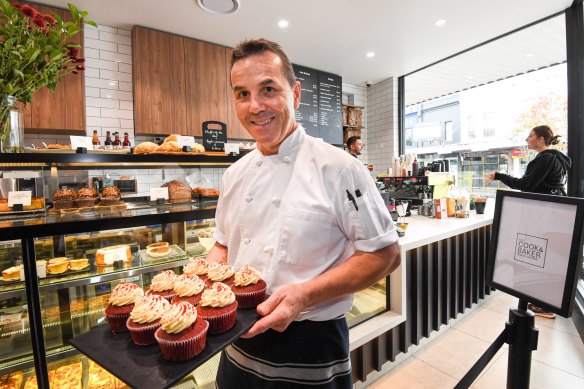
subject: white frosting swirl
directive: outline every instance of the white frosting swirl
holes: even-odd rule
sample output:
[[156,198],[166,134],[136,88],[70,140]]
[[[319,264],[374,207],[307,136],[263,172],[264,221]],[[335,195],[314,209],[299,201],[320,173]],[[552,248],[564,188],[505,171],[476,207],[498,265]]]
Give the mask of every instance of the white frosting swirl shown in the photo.
[[203,275],[207,273],[208,265],[207,261],[202,258],[198,258],[194,257],[196,258],[191,258],[188,263],[184,266],[183,270],[185,274]]
[[202,292],[205,287],[205,282],[196,275],[192,274],[183,274],[177,278],[174,284],[174,292],[179,296],[184,297],[189,296],[193,296]]
[[224,307],[231,304],[235,301],[235,295],[232,291],[230,287],[220,282],[213,283],[211,288],[204,290],[199,304],[203,306],[218,307]]
[[153,277],[150,286],[150,290],[156,292],[161,292],[171,290],[173,289],[175,280],[176,280],[177,276],[172,270],[167,270],[161,273],[160,273]]
[[151,323],[160,319],[167,309],[170,304],[166,299],[158,295],[145,295],[136,299],[135,306],[130,315],[130,317],[134,322],[142,324]]
[[234,271],[232,267],[227,264],[216,262],[209,264],[208,271],[208,278],[212,281],[216,282],[225,280],[234,275]]
[[118,306],[123,306],[133,304],[137,298],[144,295],[143,289],[139,286],[135,284],[131,283],[121,282],[115,287],[110,296],[109,301],[111,305]]
[[235,278],[234,285],[241,287],[256,284],[261,279],[261,275],[259,271],[251,266],[247,265],[235,273],[234,280]]
[[161,328],[168,333],[178,333],[190,327],[196,320],[197,314],[195,306],[187,302],[181,302],[177,304],[172,304],[162,317],[161,320]]

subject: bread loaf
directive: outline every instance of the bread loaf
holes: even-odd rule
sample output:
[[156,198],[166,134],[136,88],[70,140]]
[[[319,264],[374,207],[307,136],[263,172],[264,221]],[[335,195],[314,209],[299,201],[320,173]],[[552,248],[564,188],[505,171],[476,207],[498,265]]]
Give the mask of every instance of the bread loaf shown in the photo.
[[191,190],[189,186],[177,180],[174,180],[163,184],[162,187],[167,187],[169,194],[169,199],[172,201],[190,201],[191,197]]

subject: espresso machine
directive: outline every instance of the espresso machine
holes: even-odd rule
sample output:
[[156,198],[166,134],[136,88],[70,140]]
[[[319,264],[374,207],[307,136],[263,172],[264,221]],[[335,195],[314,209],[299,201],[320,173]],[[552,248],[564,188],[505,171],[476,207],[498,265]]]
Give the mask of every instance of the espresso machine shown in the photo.
[[448,172],[427,172],[426,175],[420,176],[392,177],[379,177],[382,183],[379,187],[383,198],[392,198],[398,201],[409,201],[413,207],[433,202],[433,198],[441,198],[447,196],[451,187],[454,183],[454,175]]

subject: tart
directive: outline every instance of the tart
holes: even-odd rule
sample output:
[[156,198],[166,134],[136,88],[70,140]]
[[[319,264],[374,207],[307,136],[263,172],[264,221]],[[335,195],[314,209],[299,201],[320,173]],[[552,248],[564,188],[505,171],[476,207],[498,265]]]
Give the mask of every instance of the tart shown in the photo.
[[168,360],[175,361],[179,361],[191,359],[202,352],[206,344],[206,337],[209,326],[209,323],[198,317],[196,308],[192,305],[185,302],[181,302],[170,307],[160,320],[161,326],[155,333],[155,337],[160,347],[163,357]]
[[226,332],[235,325],[238,304],[230,287],[220,282],[215,282],[210,289],[204,290],[201,300],[197,306],[197,314],[203,319],[209,322],[209,333],[214,334]]
[[147,249],[146,251],[148,255],[154,258],[160,258],[168,255],[172,252],[170,248],[167,244],[167,246],[156,247]]
[[17,266],[11,267],[2,271],[2,279],[5,281],[15,281],[20,280],[20,271],[22,267],[20,264],[19,266]]
[[87,258],[82,258],[80,259],[73,259],[69,261],[69,269],[74,270],[81,270],[86,268],[90,265]]
[[167,242],[155,242],[157,243],[153,243],[146,246],[146,250],[162,247],[168,247],[169,245],[169,243]]
[[58,257],[52,259],[48,261],[47,266],[47,272],[51,274],[59,274],[63,273],[68,270],[69,260],[65,257]]
[[23,381],[23,371],[17,371],[11,373],[0,376],[0,389],[20,389]]

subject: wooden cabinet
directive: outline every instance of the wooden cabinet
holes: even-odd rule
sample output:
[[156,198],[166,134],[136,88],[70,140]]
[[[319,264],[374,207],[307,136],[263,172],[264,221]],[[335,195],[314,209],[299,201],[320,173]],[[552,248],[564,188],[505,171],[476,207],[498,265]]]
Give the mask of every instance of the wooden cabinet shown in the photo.
[[[53,94],[47,88],[43,88],[33,95],[32,102],[23,109],[25,129],[33,132],[66,131],[70,133],[80,133],[85,134],[85,92],[83,71],[78,74],[69,74],[60,80]],[[32,4],[38,11],[51,14],[56,13],[64,20],[71,20],[70,11],[37,4]],[[83,40],[83,30],[70,40],[82,46]],[[83,57],[83,46],[79,51]]]
[[231,50],[222,46],[170,34],[141,27],[135,27],[132,34],[133,44],[134,116],[135,134],[168,134],[173,133],[194,136],[202,136],[202,123],[211,119],[226,123],[228,138],[243,139],[252,139],[239,123],[235,114],[229,78]]

